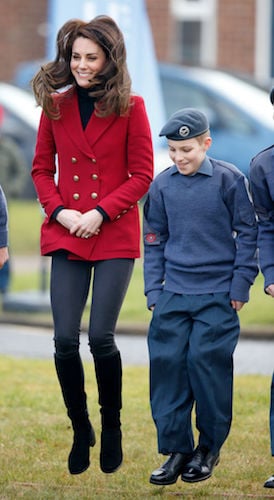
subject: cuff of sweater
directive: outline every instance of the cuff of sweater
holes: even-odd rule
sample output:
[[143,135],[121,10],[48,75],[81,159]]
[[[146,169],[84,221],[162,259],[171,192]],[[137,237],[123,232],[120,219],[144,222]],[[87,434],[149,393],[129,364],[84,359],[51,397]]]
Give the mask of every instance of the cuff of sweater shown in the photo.
[[153,290],[147,293],[147,305],[148,309],[149,309],[156,304],[157,301],[162,292],[162,290],[156,289],[157,290]]
[[98,205],[97,204],[96,210],[102,215],[104,220],[107,221],[111,220],[110,219],[108,215],[103,208]]
[[65,208],[64,206],[60,206],[56,208],[53,212],[51,216],[52,217],[50,218],[55,220],[56,219],[58,214],[59,214],[59,212]]
[[8,230],[6,229],[2,229],[4,230],[0,230],[0,246],[1,248],[9,246],[8,245]]

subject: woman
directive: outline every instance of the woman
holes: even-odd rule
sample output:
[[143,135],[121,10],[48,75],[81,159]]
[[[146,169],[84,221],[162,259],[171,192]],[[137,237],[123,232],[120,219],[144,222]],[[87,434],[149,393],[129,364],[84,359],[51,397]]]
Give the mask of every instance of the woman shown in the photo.
[[93,356],[98,389],[102,426],[100,460],[101,470],[106,473],[114,472],[122,463],[121,425],[120,421],[122,377],[121,357],[114,338],[115,326],[131,276],[135,258],[139,257],[140,231],[137,201],[147,192],[153,173],[153,160],[150,128],[142,97],[131,94],[131,82],[126,63],[126,53],[123,35],[113,20],[107,16],[99,16],[87,23],[80,20],[67,21],[57,34],[57,54],[55,60],[42,67],[33,80],[33,89],[37,102],[43,109],[37,139],[32,174],[39,200],[46,214],[41,231],[41,254],[52,256],[50,292],[54,324],[55,365],[68,415],[71,420],[74,433],[73,443],[68,460],[70,474],[80,474],[89,467],[89,448],[95,444],[95,435],[88,416],[83,368],[79,352],[79,339],[81,319],[86,302],[92,277],[92,299],[88,334],[90,350]]

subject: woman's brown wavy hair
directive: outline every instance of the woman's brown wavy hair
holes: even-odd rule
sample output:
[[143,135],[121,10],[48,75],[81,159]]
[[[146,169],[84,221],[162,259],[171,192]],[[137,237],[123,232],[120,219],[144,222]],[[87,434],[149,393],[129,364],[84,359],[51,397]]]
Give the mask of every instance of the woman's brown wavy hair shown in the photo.
[[95,111],[97,115],[103,117],[115,113],[120,116],[126,114],[130,106],[131,80],[126,63],[126,50],[123,35],[119,28],[112,18],[101,14],[89,22],[74,19],[66,22],[57,34],[57,51],[55,60],[42,66],[32,81],[32,87],[37,103],[51,119],[61,118],[58,103],[69,94],[61,92],[57,94],[58,90],[70,85],[74,88],[76,84],[70,69],[70,64],[72,53],[72,46],[77,37],[83,37],[91,40],[100,46],[104,51],[107,61],[103,71],[97,75],[92,82],[90,94],[96,98]]

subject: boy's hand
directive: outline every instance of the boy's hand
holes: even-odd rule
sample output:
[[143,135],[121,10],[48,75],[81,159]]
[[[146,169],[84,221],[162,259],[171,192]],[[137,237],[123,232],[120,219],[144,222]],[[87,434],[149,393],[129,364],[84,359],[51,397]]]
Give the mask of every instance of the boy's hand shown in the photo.
[[245,302],[237,301],[235,300],[231,300],[231,302],[232,308],[236,310],[237,312],[240,311],[243,306],[244,306]]
[[271,295],[274,299],[274,284],[270,284],[265,290],[267,294]]
[[8,261],[9,257],[8,247],[1,247],[0,250],[0,270],[4,265],[7,261]]

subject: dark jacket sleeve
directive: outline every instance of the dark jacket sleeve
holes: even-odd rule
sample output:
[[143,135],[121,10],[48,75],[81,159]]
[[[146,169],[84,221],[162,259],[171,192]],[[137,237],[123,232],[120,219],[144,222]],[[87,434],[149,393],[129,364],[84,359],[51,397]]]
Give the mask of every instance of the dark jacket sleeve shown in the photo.
[[274,166],[273,147],[254,158],[251,163],[250,170],[250,178],[251,188],[255,209],[257,214],[259,227],[258,236],[259,260],[261,270],[264,276],[264,289],[274,283],[274,261],[273,257],[274,253]]
[[6,197],[0,185],[0,247],[6,247],[8,244],[8,215]]

